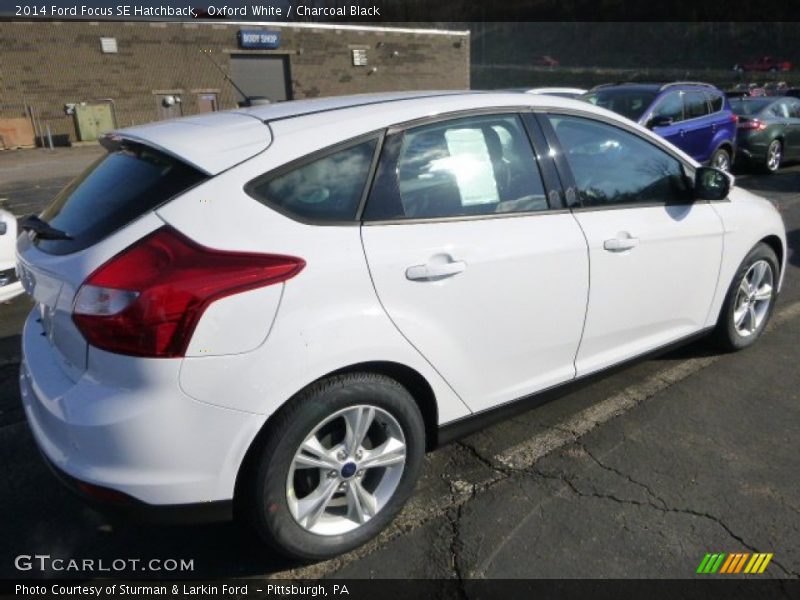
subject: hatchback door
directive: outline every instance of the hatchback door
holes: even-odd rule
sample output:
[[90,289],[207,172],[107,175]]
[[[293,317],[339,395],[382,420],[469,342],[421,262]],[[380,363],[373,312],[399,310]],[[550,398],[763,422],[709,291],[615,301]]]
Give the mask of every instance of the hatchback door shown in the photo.
[[584,375],[662,346],[699,331],[705,327],[717,283],[723,246],[723,226],[712,205],[704,201],[693,202],[682,163],[665,150],[630,130],[591,118],[555,114],[542,118],[542,126],[564,155],[564,178],[576,187],[581,205],[573,211],[588,241],[591,266],[591,287],[583,339],[576,360],[577,376]]
[[378,297],[398,329],[436,368],[473,411],[486,409],[574,378],[573,362],[583,326],[588,288],[588,259],[584,237],[570,212],[549,206],[546,190],[554,185],[555,175],[548,176],[553,165],[542,164],[546,186],[519,115],[499,114],[444,120],[397,132],[387,136],[373,188],[364,213],[363,244]]
[[33,222],[31,230],[21,235],[17,243],[17,255],[20,278],[27,292],[34,298],[42,335],[47,336],[65,373],[76,380],[86,368],[87,342],[72,320],[74,296],[85,278],[110,257],[163,223],[149,211],[168,199],[205,179],[205,175],[196,169],[155,149],[136,143],[125,143],[100,159],[63,190],[41,215],[41,221]]

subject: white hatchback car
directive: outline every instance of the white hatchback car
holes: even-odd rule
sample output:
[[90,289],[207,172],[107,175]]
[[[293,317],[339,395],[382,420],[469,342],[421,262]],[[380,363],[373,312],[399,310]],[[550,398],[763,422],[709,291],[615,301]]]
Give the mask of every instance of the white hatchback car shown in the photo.
[[17,221],[13,214],[6,210],[0,209],[0,303],[6,302],[23,293],[23,288],[17,276],[15,266],[15,243],[17,236]]
[[555,96],[508,93],[418,92],[297,101],[167,121],[116,132],[102,140],[109,152],[66,188],[40,216],[27,219],[17,249],[22,282],[38,303],[24,327],[21,387],[27,418],[43,454],[66,483],[92,501],[162,518],[242,517],[272,546],[291,556],[320,559],[354,548],[384,528],[412,493],[426,451],[485,422],[496,408],[527,407],[594,373],[712,331],[724,348],[735,349],[751,345],[766,328],[780,285],[786,253],[785,227],[772,203],[733,186],[730,176],[697,163],[653,133],[603,108]]

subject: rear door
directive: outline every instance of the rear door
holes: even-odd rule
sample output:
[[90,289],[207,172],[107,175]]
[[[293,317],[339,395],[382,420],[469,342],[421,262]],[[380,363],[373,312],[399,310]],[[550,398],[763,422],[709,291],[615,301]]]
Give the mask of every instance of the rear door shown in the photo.
[[538,165],[520,115],[496,114],[441,120],[390,134],[385,142],[377,175],[363,215],[362,239],[374,285],[385,310],[403,335],[429,360],[473,411],[486,409],[574,378],[573,363],[583,326],[588,289],[588,257],[584,236],[571,214],[561,207],[551,162]]
[[784,155],[786,159],[797,160],[800,156],[800,100],[788,98],[781,102],[781,109],[783,114],[786,115],[786,127],[784,141]]
[[704,162],[709,160],[713,151],[712,144],[713,133],[711,120],[708,118],[709,108],[705,94],[700,91],[688,91],[683,94],[685,120],[681,123],[680,134],[684,141],[681,147],[697,161]]
[[587,117],[553,114],[542,118],[542,125],[566,160],[563,178],[576,188],[580,203],[574,214],[589,243],[591,288],[583,337],[576,361],[577,376],[586,375],[700,331],[705,325],[717,283],[723,245],[723,225],[709,201],[693,202],[681,162],[656,144],[621,126]]

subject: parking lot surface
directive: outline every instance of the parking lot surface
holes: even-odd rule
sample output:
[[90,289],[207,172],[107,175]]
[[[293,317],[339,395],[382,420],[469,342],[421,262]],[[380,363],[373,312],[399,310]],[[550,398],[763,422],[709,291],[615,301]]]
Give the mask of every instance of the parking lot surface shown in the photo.
[[[576,392],[429,454],[416,495],[394,524],[377,539],[348,555],[317,564],[298,564],[273,556],[246,532],[231,524],[188,527],[158,527],[111,521],[81,504],[56,482],[39,457],[24,418],[17,390],[19,330],[31,303],[23,297],[0,307],[0,455],[3,459],[5,485],[0,490],[0,510],[6,516],[0,544],[0,577],[90,576],[94,573],[19,571],[13,566],[16,555],[43,554],[66,558],[192,559],[192,572],[127,571],[113,574],[134,577],[215,577],[219,576],[452,578],[693,577],[706,552],[767,552],[775,555],[762,577],[800,577],[800,387],[800,167],[794,166],[772,176],[739,173],[737,184],[773,199],[782,209],[790,246],[786,281],[769,331],[755,348],[733,355],[719,355],[703,341],[622,370]],[[101,152],[92,146],[78,149],[41,150],[0,153],[0,203],[19,216],[40,210],[66,181]]]

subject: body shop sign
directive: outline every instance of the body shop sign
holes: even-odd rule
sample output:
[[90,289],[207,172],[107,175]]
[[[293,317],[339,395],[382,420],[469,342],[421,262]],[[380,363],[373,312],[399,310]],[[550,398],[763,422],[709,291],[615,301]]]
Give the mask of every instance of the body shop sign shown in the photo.
[[280,45],[280,31],[239,30],[238,37],[239,47],[245,49],[277,49]]

